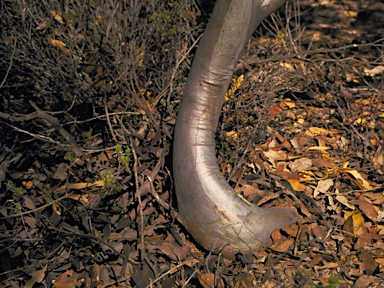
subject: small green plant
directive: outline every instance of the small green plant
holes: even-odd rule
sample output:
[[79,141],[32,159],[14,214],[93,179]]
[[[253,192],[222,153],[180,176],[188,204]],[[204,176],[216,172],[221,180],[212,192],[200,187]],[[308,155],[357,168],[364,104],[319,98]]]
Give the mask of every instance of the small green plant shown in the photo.
[[17,214],[22,212],[21,206],[22,197],[23,197],[25,193],[25,189],[21,188],[23,187],[18,187],[10,180],[9,179],[6,183],[6,190],[12,193],[13,202],[15,206],[14,207],[14,212]]
[[126,151],[123,151],[122,145],[117,145],[115,148],[115,150],[119,164],[119,169],[124,169],[127,173],[130,169],[130,167],[129,167],[131,160],[131,150],[129,147],[124,150]]
[[51,184],[45,183],[47,184],[42,184],[38,185],[38,187],[45,195],[50,197],[51,195],[52,197],[52,193],[53,191],[50,185]]
[[82,133],[82,137],[88,140],[92,137],[92,135],[93,129],[91,128],[87,131],[83,131]]
[[6,190],[12,192],[13,199],[16,201],[19,201],[22,196],[24,195],[25,191],[22,187],[18,187],[10,180],[8,180],[6,184]]
[[167,103],[167,100],[163,98],[160,100],[160,104],[164,107],[166,107]]
[[73,162],[75,160],[75,156],[74,153],[70,152],[67,152],[64,157],[64,160],[68,160],[66,161]]
[[[171,39],[178,33],[179,29],[177,24],[173,23],[174,19],[173,15],[172,14],[172,9],[176,9],[171,7],[170,6],[171,10],[168,10],[162,6],[161,8],[159,9],[151,15],[149,17],[149,22],[152,23],[156,23],[155,27],[157,34],[158,32],[161,36],[162,40],[166,41]],[[167,43],[164,45],[168,46],[171,44]]]
[[306,288],[315,287],[313,283],[312,282],[313,273],[311,269],[303,268],[299,268],[294,274],[294,280],[296,284],[295,288],[296,287],[301,287]]
[[102,189],[104,190],[108,190],[116,192],[120,192],[122,188],[116,184],[116,179],[114,175],[111,171],[107,171],[109,172],[100,172],[100,178],[103,182],[104,180],[104,185]]
[[339,288],[340,286],[339,277],[336,275],[331,275],[330,277],[329,275],[328,281],[328,285],[324,287],[329,288]]
[[281,40],[285,38],[285,35],[283,31],[279,31],[278,35],[277,36],[278,39]]

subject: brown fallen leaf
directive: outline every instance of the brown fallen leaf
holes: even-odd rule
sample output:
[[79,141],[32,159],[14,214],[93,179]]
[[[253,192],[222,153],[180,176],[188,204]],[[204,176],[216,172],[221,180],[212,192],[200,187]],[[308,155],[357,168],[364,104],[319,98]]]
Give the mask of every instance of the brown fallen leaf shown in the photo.
[[57,22],[63,25],[65,24],[65,23],[62,16],[62,12],[54,11],[55,10],[50,10],[51,15],[52,15]]
[[340,169],[340,171],[346,173],[352,181],[353,181],[358,185],[361,190],[368,190],[372,189],[368,181],[365,180],[357,170],[356,170],[344,168],[342,169]]
[[360,288],[373,287],[375,287],[370,285],[374,284],[372,285],[377,284],[378,279],[377,278],[377,277],[365,275],[361,275],[356,281],[353,287],[356,288]]
[[294,239],[282,239],[275,242],[270,246],[268,247],[275,251],[280,252],[285,252],[289,250],[290,246],[294,243]]
[[205,273],[207,274],[203,274],[199,275],[199,281],[203,288],[213,288],[217,287],[220,288],[224,287],[224,284],[222,279],[220,278],[216,278],[217,282],[216,280],[217,283],[215,283],[215,274],[211,273]]
[[79,281],[77,281],[77,273],[72,270],[68,270],[59,275],[57,280],[53,282],[53,286],[56,288],[68,288],[77,287],[77,285]]
[[361,264],[366,275],[372,275],[375,271],[377,268],[379,264],[375,261],[370,253],[366,251],[364,251],[358,254],[358,256],[359,260],[362,262]]
[[329,262],[331,263],[327,263],[322,266],[317,266],[316,265],[315,270],[319,270],[330,269],[339,267],[339,263],[335,262]]
[[354,200],[352,200],[351,203],[358,206],[361,211],[370,219],[373,221],[377,221],[379,220],[378,218],[379,214],[375,207],[362,196],[359,197],[361,198]]
[[283,229],[286,233],[292,237],[296,237],[298,235],[299,227],[297,224],[292,224],[288,227],[284,227],[284,229]]
[[27,288],[31,288],[37,283],[41,283],[45,277],[45,273],[47,269],[47,263],[41,270],[37,271],[36,272],[30,280],[26,283],[24,287]]

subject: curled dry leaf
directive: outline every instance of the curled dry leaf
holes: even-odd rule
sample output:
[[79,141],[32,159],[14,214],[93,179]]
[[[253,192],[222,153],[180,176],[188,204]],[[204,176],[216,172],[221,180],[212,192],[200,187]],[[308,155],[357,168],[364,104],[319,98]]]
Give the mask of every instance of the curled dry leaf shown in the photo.
[[280,252],[285,252],[289,250],[290,246],[294,243],[294,239],[282,239],[277,241],[270,246],[268,247],[275,251]]
[[350,201],[352,202],[350,203],[357,205],[362,212],[370,219],[373,221],[378,221],[381,219],[378,219],[379,213],[377,212],[381,209],[377,208],[365,199],[363,198],[365,197],[360,197],[360,199]]
[[356,184],[360,187],[360,189],[364,190],[369,189],[367,190],[372,189],[372,188],[369,183],[369,182],[364,179],[358,171],[350,169],[343,169],[341,170],[349,175],[353,176],[353,179]]
[[52,38],[48,36],[48,37],[51,42],[53,46],[57,47],[65,54],[69,54],[70,50],[66,48],[65,49],[66,45],[64,42],[63,42],[59,40],[53,39]]

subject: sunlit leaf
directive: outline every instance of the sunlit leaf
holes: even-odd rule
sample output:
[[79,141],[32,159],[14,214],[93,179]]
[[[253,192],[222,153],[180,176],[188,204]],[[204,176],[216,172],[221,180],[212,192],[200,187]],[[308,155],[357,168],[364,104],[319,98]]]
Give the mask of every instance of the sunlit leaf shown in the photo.
[[349,174],[349,175],[354,176],[352,177],[356,180],[355,182],[362,190],[369,189],[367,190],[372,189],[372,188],[368,182],[368,181],[365,180],[358,171],[350,169],[343,169],[342,171]]
[[355,236],[356,236],[362,232],[361,230],[364,225],[364,219],[361,213],[355,213],[347,218],[344,224],[343,229],[343,230],[352,234]]
[[33,184],[33,181],[23,181],[22,184],[26,189],[28,189],[32,188]]
[[65,54],[69,54],[70,50],[66,48],[65,49],[66,45],[64,42],[63,42],[59,40],[52,39],[52,38],[48,36],[48,37],[51,42],[53,46],[57,47]]

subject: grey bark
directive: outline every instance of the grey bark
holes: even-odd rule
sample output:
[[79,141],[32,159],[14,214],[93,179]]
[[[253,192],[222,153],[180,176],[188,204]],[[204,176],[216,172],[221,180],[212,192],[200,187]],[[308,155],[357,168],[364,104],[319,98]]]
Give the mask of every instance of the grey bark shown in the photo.
[[224,256],[231,258],[238,252],[245,254],[252,252],[259,246],[270,242],[270,234],[274,230],[297,221],[297,215],[294,210],[287,208],[263,208],[252,206],[240,199],[226,181],[219,169],[215,155],[215,134],[225,94],[227,90],[235,67],[245,45],[261,21],[286,1],[284,0],[218,0],[206,29],[197,49],[190,74],[187,81],[176,124],[174,139],[174,177],[179,213],[185,226],[195,240],[206,249],[216,253],[222,252]]

